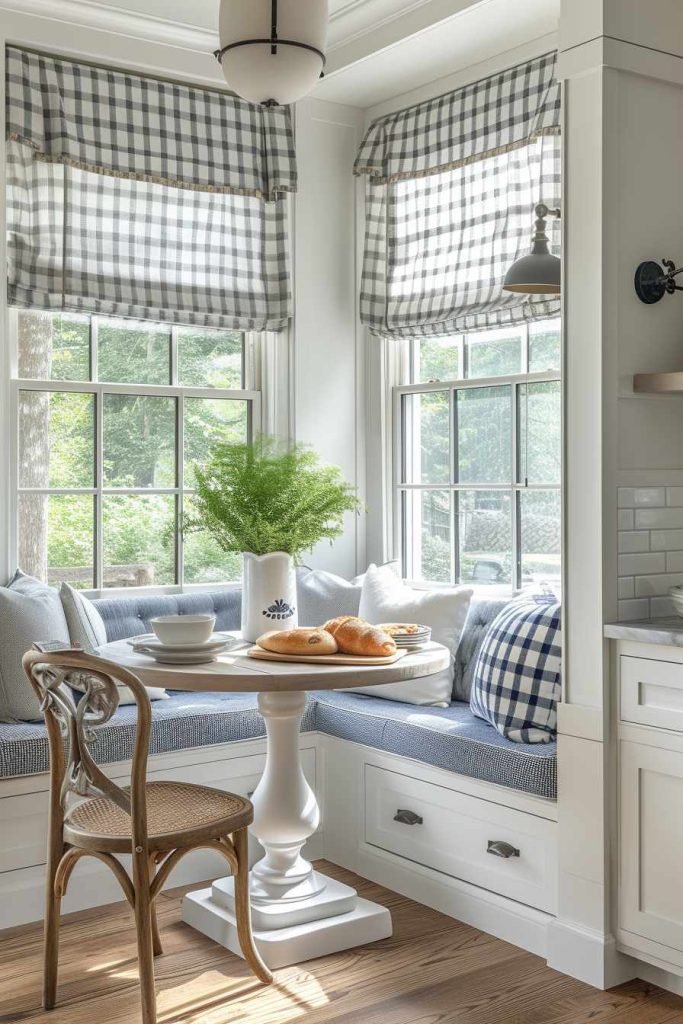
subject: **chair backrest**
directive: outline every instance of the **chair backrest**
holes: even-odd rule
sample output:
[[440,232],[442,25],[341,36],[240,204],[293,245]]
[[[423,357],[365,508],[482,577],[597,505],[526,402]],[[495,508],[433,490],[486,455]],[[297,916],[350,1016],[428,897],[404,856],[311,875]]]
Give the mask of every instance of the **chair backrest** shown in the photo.
[[[131,816],[133,846],[147,845],[146,777],[151,721],[151,706],[145,687],[133,673],[107,660],[75,650],[42,653],[34,649],[24,655],[23,667],[40,702],[45,720],[50,750],[51,802],[53,813],[59,806],[63,820],[68,818],[68,800],[70,793],[80,797],[105,796]],[[133,694],[137,707],[137,724],[131,771],[130,789],[125,789],[113,782],[96,763],[90,751],[97,727],[109,721],[118,707],[119,699],[117,683],[127,686]],[[75,700],[69,679],[76,680],[83,693]]]

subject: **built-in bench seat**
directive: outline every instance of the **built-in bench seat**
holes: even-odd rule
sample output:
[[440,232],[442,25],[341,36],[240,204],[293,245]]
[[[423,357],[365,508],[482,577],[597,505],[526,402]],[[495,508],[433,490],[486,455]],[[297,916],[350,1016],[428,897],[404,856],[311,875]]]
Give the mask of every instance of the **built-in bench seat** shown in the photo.
[[[150,745],[151,755],[261,737],[265,735],[264,721],[257,709],[257,695],[249,693],[222,693],[170,692],[168,700],[152,701],[152,723]],[[19,723],[15,724],[0,724],[0,777],[14,777],[48,771],[48,749],[45,725],[41,723]],[[95,730],[95,740],[90,749],[96,761],[102,764],[124,761],[132,758],[137,710],[135,705],[125,705],[117,710],[111,721]],[[302,725],[304,731],[315,730],[315,702],[309,699]]]
[[[468,704],[457,702],[447,709],[417,707],[352,693],[322,691],[311,694],[302,724],[303,731],[316,731],[404,756],[454,772],[545,797],[556,798],[555,744],[529,746],[509,742],[485,723],[471,715]],[[168,700],[152,702],[151,755],[264,736],[264,722],[256,708],[256,694],[234,694],[176,692]],[[0,778],[42,773],[48,771],[48,746],[43,723],[0,724]],[[136,716],[135,706],[124,706],[117,711],[110,723],[98,729],[91,749],[97,763],[123,762],[132,756]]]
[[[453,772],[546,798],[556,798],[556,743],[529,745],[510,742],[489,725],[474,717],[465,701],[456,701],[448,708],[425,708],[353,693],[324,691],[311,694],[302,726],[304,731],[316,731],[393,753]],[[256,708],[256,695],[174,692],[165,700],[153,702],[150,753],[157,754],[261,737],[265,734],[264,723]],[[236,588],[209,593],[105,599],[94,601],[104,621],[110,642],[151,631],[150,620],[154,615],[211,611],[217,615],[216,629],[239,629],[240,593]],[[0,724],[0,777],[6,778],[46,772],[49,764],[45,728],[42,723]],[[472,605],[455,664],[455,697],[468,692],[473,664],[483,634],[502,602],[479,601]],[[110,723],[98,729],[93,754],[99,763],[122,762],[132,756],[136,711],[134,705],[119,708]]]
[[315,694],[315,728],[323,733],[410,758],[449,771],[555,800],[557,790],[556,767],[556,744],[518,744],[506,739],[487,723],[473,716],[467,703],[455,702],[448,708],[419,707],[353,693],[324,691]]

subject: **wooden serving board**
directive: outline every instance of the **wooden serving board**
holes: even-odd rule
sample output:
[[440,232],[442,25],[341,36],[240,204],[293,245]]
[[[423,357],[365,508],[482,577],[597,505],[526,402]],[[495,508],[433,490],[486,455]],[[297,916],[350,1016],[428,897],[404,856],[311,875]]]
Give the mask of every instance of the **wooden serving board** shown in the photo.
[[354,666],[389,665],[401,660],[409,651],[401,649],[397,650],[394,654],[387,656],[359,656],[340,654],[318,655],[290,655],[267,651],[257,646],[253,646],[246,651],[247,656],[259,660],[283,662]]

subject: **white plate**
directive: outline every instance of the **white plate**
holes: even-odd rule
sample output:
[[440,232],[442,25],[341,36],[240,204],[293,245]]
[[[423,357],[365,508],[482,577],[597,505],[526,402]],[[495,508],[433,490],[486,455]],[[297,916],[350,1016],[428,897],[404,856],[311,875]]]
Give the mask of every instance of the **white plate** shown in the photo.
[[135,652],[149,657],[161,664],[167,664],[186,665],[209,663],[216,660],[221,651],[205,652],[175,652],[166,650],[162,651],[153,651],[142,648]]
[[131,638],[129,642],[135,651],[144,648],[148,650],[182,653],[204,653],[219,649],[229,644],[237,644],[236,638],[224,634],[214,633],[210,639],[200,643],[164,644],[153,634],[147,634]]

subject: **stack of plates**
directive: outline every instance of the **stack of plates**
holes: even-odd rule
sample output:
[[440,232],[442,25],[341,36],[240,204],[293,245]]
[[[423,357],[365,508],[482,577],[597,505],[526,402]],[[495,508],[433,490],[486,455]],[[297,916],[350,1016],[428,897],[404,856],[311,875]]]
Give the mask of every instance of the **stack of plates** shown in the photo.
[[168,664],[199,664],[215,661],[220,654],[239,643],[235,638],[225,634],[215,633],[207,641],[200,643],[165,644],[160,642],[154,634],[148,634],[133,638],[129,641],[134,651],[151,657],[159,663]]
[[386,623],[379,627],[388,631],[394,640],[398,649],[413,649],[421,647],[431,639],[431,628],[427,626],[409,623]]

